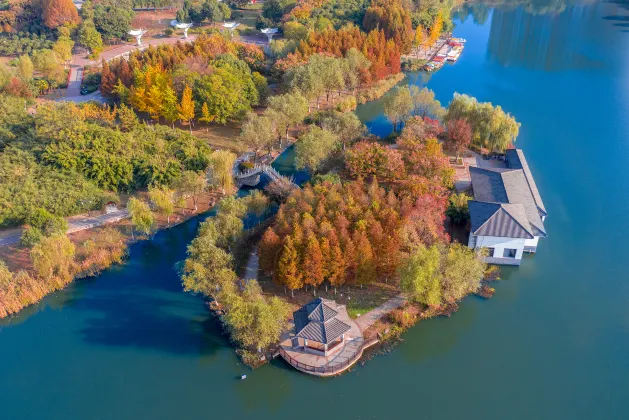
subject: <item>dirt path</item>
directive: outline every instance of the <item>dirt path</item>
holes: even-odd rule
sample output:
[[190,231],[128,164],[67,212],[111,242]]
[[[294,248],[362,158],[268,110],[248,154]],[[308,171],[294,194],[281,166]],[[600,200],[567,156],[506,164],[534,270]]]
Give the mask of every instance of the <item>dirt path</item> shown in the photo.
[[386,315],[390,312],[404,305],[406,301],[405,297],[402,295],[400,295],[390,299],[381,305],[377,307],[369,312],[358,317],[355,321],[358,326],[362,332],[366,331],[372,325],[381,318]]

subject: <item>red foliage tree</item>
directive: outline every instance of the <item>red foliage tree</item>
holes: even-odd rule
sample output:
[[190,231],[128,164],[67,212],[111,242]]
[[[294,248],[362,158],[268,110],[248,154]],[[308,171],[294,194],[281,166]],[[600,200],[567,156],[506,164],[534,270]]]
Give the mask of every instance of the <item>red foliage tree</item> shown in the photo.
[[360,177],[368,179],[374,177],[382,180],[389,181],[396,179],[403,178],[405,171],[401,154],[397,151],[374,142],[367,141],[363,141],[354,145],[346,151],[345,164],[352,177]]
[[258,247],[260,269],[270,273],[274,273],[282,246],[281,241],[279,237],[272,228],[268,228],[263,235],[260,243]]
[[470,124],[466,121],[462,119],[456,119],[448,122],[447,127],[446,146],[457,154],[457,161],[460,154],[464,152],[466,148],[470,145],[472,138],[472,130]]

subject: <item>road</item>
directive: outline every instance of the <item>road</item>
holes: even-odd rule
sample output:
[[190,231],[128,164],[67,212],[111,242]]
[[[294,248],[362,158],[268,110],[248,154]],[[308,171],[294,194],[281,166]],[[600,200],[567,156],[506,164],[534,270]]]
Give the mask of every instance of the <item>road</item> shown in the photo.
[[[83,215],[79,216],[75,216],[68,218],[68,234],[100,226],[118,221],[129,217],[128,211],[125,209],[124,209],[92,217]],[[7,246],[19,243],[21,235],[21,232],[13,234],[0,239],[0,246]]]

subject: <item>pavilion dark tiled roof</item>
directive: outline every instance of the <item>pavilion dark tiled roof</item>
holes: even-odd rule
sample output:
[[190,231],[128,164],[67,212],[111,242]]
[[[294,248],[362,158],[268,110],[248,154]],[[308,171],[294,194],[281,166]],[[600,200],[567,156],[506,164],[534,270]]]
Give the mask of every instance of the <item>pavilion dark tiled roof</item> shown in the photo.
[[351,328],[350,326],[339,320],[335,317],[339,314],[334,308],[337,305],[332,301],[320,298],[317,298],[293,313],[296,336],[321,343],[327,344],[335,340]]

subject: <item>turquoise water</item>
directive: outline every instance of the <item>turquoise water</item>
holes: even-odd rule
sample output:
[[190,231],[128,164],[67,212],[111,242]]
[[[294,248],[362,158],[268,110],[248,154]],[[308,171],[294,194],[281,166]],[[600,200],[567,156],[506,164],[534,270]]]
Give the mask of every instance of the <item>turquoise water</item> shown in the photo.
[[[96,278],[78,282],[10,320],[0,322],[0,418],[4,419],[273,418],[558,419],[629,419],[629,287],[625,251],[629,228],[625,222],[629,209],[628,185],[629,127],[626,110],[629,103],[629,10],[622,4],[602,2],[568,6],[559,14],[533,14],[515,6],[498,10],[478,8],[463,23],[458,22],[455,34],[469,40],[460,61],[437,72],[426,82],[445,103],[456,90],[502,106],[523,123],[517,145],[524,149],[550,215],[546,224],[549,237],[540,244],[539,252],[517,269],[504,270],[494,298],[488,301],[468,297],[453,318],[426,321],[411,329],[391,355],[379,356],[340,378],[322,379],[301,375],[278,361],[252,372],[242,366],[199,298],[183,293],[172,264],[184,258],[186,244],[195,236],[196,219],[132,247],[128,262]],[[381,105],[375,102],[358,110],[373,132],[384,135],[390,128],[381,117]],[[420,83],[420,75],[409,75],[408,81]],[[245,382],[235,379],[243,373],[249,374]]]

